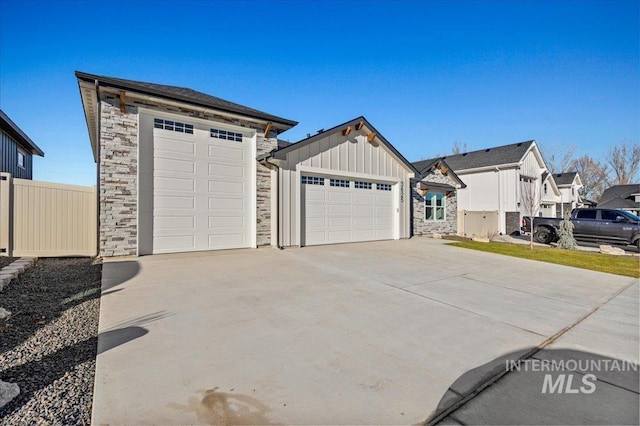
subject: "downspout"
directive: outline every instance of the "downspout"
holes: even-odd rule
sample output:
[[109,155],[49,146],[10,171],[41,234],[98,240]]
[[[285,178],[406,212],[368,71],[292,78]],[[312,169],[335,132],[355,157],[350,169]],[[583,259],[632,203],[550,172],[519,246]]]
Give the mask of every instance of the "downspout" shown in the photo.
[[101,122],[101,103],[100,98],[99,83],[97,79],[94,80],[97,102],[97,118],[96,141],[96,161],[97,165],[96,170],[96,225],[97,223],[96,232],[96,256],[100,256],[100,193],[101,188],[100,183],[100,170],[101,164],[100,160],[101,152],[100,146]]
[[[495,170],[497,174],[497,179],[498,207],[498,225],[500,228],[501,217],[503,216],[501,213],[501,209],[500,178],[500,173],[499,175],[500,170],[499,166],[495,166]],[[505,234],[506,232],[506,217],[505,219]],[[502,234],[499,228],[499,232],[501,236]]]
[[280,227],[281,213],[281,209],[280,204],[281,206],[280,191],[280,167],[274,164],[273,165],[276,171],[276,247],[280,250],[285,249],[281,245]]

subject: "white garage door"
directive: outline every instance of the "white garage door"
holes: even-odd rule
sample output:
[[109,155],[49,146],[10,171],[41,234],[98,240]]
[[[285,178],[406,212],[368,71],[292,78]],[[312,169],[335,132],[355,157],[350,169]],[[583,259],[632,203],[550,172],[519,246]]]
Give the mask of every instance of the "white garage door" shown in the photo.
[[250,138],[238,132],[218,129],[195,129],[187,124],[173,121],[154,119],[154,160],[153,253],[162,253],[249,247],[251,243],[250,234],[250,157],[251,147]]
[[394,239],[394,220],[395,212],[393,200],[393,186],[387,183],[379,182],[361,181],[339,177],[331,178],[303,175],[301,180],[304,210],[303,215],[304,245],[311,245]]

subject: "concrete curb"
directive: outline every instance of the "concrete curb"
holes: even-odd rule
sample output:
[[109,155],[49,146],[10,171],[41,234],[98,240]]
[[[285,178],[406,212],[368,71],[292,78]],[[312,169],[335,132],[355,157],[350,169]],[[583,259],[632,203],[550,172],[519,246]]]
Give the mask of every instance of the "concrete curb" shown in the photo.
[[37,261],[37,257],[22,257],[9,265],[5,267],[0,270],[0,291],[14,279],[18,277],[21,273],[33,266],[33,264]]

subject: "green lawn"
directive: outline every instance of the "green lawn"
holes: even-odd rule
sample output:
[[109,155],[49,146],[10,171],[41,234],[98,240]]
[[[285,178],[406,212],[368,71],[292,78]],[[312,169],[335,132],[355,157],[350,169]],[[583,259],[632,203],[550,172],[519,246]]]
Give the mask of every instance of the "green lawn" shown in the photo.
[[486,243],[469,241],[451,243],[448,245],[505,255],[575,267],[631,277],[640,277],[640,259],[635,256],[617,256],[591,252],[564,250],[553,248],[535,246],[532,251],[528,245],[523,245],[503,243]]

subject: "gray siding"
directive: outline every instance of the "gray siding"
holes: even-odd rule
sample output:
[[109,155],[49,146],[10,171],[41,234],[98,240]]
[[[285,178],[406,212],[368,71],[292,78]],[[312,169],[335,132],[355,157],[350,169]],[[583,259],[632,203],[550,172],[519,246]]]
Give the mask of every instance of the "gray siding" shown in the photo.
[[25,149],[21,149],[25,154],[25,167],[23,168],[19,167],[17,161],[18,145],[14,139],[3,131],[0,131],[0,172],[6,172],[11,174],[13,178],[32,179],[32,154]]

